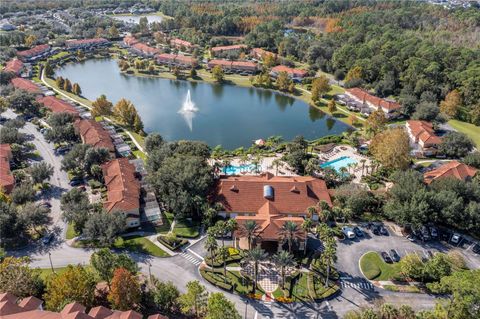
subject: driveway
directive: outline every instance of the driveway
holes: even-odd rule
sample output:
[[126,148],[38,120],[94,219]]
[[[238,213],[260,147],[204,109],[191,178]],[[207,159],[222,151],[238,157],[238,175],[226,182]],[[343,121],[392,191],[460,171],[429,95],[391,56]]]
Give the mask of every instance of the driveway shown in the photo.
[[[26,122],[24,127],[20,129],[20,132],[33,135],[34,139],[29,142],[34,144],[42,160],[53,166],[54,172],[49,181],[51,185],[50,189],[43,192],[40,200],[47,200],[52,204],[51,213],[53,228],[61,238],[65,238],[66,225],[61,218],[60,201],[62,193],[67,191],[71,188],[68,182],[67,173],[61,170],[61,161],[64,156],[59,156],[54,153],[54,144],[46,141],[44,137],[36,128],[36,126],[29,122]],[[11,110],[9,109],[1,115],[3,116],[12,119],[18,116]]]

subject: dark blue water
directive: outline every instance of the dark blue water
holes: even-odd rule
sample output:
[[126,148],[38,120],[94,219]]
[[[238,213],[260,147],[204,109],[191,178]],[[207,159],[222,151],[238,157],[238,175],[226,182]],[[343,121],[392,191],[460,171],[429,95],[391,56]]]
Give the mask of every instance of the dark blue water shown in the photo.
[[[256,139],[279,135],[288,141],[299,134],[308,139],[315,139],[326,135],[339,134],[347,130],[349,126],[330,117],[300,100],[267,90],[239,87],[231,85],[222,85],[130,76],[121,74],[115,60],[105,59],[103,60],[89,60],[83,63],[69,64],[58,70],[56,74],[80,84],[84,96],[92,101],[102,94],[115,104],[121,97],[131,100],[139,112],[144,123],[146,132],[159,132],[166,140],[176,140],[185,139],[206,141],[210,146],[221,145],[225,148],[232,149],[242,146],[248,147]],[[192,100],[199,111],[190,119],[179,113],[189,89]]]

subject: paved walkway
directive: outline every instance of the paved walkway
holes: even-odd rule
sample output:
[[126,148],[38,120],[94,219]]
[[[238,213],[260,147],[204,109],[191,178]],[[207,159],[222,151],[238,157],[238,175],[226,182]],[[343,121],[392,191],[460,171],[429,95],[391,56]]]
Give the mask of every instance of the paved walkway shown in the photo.
[[[280,281],[280,277],[275,267],[268,263],[263,263],[259,265],[258,274],[258,283],[263,290],[267,293],[271,293],[277,289]],[[254,277],[254,269],[253,264],[248,264],[244,267],[244,271],[252,278]]]

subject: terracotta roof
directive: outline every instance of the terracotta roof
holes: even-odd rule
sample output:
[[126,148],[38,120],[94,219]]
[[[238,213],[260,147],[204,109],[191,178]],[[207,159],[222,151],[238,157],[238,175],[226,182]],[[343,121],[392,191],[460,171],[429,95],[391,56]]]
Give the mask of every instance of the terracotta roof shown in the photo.
[[[21,300],[19,304],[16,303],[17,297],[8,293],[0,294],[0,319],[142,319],[142,315],[132,310],[124,311],[113,311],[107,308],[101,306],[92,308],[88,314],[85,313],[85,307],[77,302],[71,303],[65,306],[61,312],[44,311],[37,308],[41,305],[42,301],[34,297],[29,297]],[[147,318],[150,319],[167,319],[169,318],[161,315],[153,315]],[[35,310],[31,309],[35,306]]]
[[411,133],[414,137],[416,142],[420,140],[425,144],[441,144],[441,138],[435,134],[432,123],[424,121],[410,120],[406,122],[410,129]]
[[346,92],[355,97],[364,103],[366,102],[370,103],[376,107],[380,107],[387,110],[387,111],[391,111],[396,110],[401,108],[400,104],[396,102],[386,100],[372,95],[366,91],[362,89],[358,88],[353,88],[351,89],[347,89]]
[[208,64],[209,67],[218,65],[221,66],[231,67],[232,65],[232,61],[228,60],[218,59],[213,59],[209,61]]
[[302,230],[301,225],[304,220],[302,217],[294,216],[288,216],[281,214],[272,202],[268,201],[258,210],[255,216],[236,216],[235,218],[239,226],[245,224],[247,220],[252,220],[256,221],[259,226],[259,235],[262,239],[267,240],[276,240],[279,238],[279,234],[284,223],[288,221],[292,222],[298,225],[300,230]]
[[140,184],[135,175],[135,166],[129,162],[128,158],[121,158],[110,161],[102,166],[103,173],[105,184],[107,187],[107,200],[104,204],[105,209],[109,212],[114,211],[129,211],[139,209],[140,205],[139,199],[140,197]]
[[18,78],[14,78],[10,81],[15,89],[21,89],[31,93],[36,94],[42,93],[42,92],[38,86],[31,81],[23,78],[20,78],[16,77]]
[[478,170],[475,168],[459,162],[457,161],[451,161],[435,169],[424,174],[424,179],[426,183],[430,183],[434,180],[440,178],[447,177],[451,177],[466,181],[469,177],[470,178],[474,177]]
[[261,48],[254,48],[251,50],[251,54],[256,55],[258,57],[262,57],[262,58],[267,55],[271,55],[275,56],[275,53],[268,51],[265,50]]
[[220,46],[211,48],[212,51],[217,52],[227,51],[234,50],[246,49],[247,47],[247,45],[242,44],[238,44],[238,45]]
[[177,56],[176,54],[175,61],[178,62],[190,64],[196,64],[198,60],[192,57],[178,54]]
[[123,40],[124,44],[131,46],[132,45],[138,42],[138,41],[135,37],[131,36],[125,36]]
[[24,65],[22,61],[18,59],[15,58],[7,62],[7,63],[4,69],[5,72],[10,72],[14,73],[18,75],[20,74],[22,70]]
[[46,97],[37,98],[37,101],[42,104],[46,107],[51,111],[57,113],[63,112],[78,115],[78,111],[70,104],[67,102],[57,98],[53,96],[44,96]]
[[188,47],[193,47],[193,44],[187,41],[181,39],[175,38],[176,39],[172,39],[170,42],[171,45],[181,46]]
[[21,51],[17,52],[17,55],[23,58],[28,58],[43,54],[44,53],[50,49],[50,46],[47,44],[41,44],[43,45],[38,45],[28,50]]
[[102,125],[94,120],[88,119],[78,119],[74,124],[75,128],[81,136],[84,143],[99,148],[106,148],[111,152],[115,152],[115,148],[109,133],[102,127]]
[[291,68],[283,65],[279,65],[274,67],[273,67],[271,71],[276,73],[285,72],[290,75],[297,77],[303,77],[307,75],[307,71],[299,69]]
[[147,54],[155,54],[160,52],[160,50],[152,47],[140,42],[137,42],[130,46],[133,48]]
[[[219,179],[217,191],[216,200],[221,203],[227,212],[257,213],[266,202],[271,202],[280,214],[305,214],[308,207],[315,205],[323,199],[331,205],[331,199],[325,181],[312,177],[305,176],[285,177],[276,177],[269,173],[258,176],[224,176]],[[268,199],[264,197],[264,186],[269,186],[273,189],[274,195],[272,199]]]
[[[0,185],[3,190],[8,194],[12,191],[15,184],[15,180],[13,175],[10,169],[10,160],[12,159],[12,155],[11,148],[9,144],[0,144]],[[8,295],[3,294],[0,300],[3,301],[13,296],[14,295]]]

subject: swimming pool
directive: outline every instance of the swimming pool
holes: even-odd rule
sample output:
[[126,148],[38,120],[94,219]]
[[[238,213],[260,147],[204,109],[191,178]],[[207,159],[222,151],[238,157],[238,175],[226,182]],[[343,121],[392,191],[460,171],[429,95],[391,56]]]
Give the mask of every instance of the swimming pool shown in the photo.
[[324,168],[329,167],[335,169],[338,173],[342,167],[346,167],[350,164],[354,164],[358,162],[353,158],[347,156],[343,156],[341,157],[331,161],[326,162],[320,165],[321,168]]
[[256,166],[255,164],[246,164],[237,166],[234,165],[224,166],[222,170],[224,174],[229,175],[239,175],[242,173],[249,173],[255,170]]

